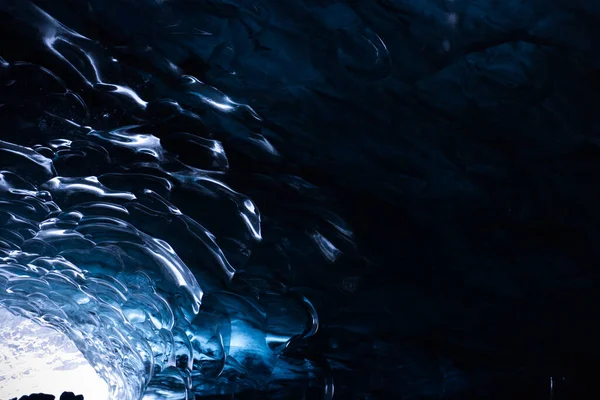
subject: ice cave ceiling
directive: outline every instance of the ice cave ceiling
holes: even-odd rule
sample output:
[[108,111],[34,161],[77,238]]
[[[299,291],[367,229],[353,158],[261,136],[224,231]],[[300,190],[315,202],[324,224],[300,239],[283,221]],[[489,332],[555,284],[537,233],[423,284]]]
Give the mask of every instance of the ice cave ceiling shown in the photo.
[[[312,381],[329,396],[330,376],[339,399],[547,398],[556,385],[556,396],[586,392],[592,374],[587,366],[600,355],[594,318],[600,297],[597,264],[600,234],[600,112],[600,3],[581,0],[344,0],[0,0],[0,172],[0,251],[5,263],[30,264],[32,253],[54,257],[66,257],[70,270],[106,251],[120,260],[134,251],[124,245],[113,251],[113,235],[128,235],[146,246],[137,260],[156,260],[156,291],[143,300],[159,310],[163,296],[176,311],[160,313],[160,325],[179,328],[165,343],[195,343],[190,331],[206,339],[190,356],[208,371],[220,362],[214,337],[228,338],[231,376],[259,376],[263,391],[278,399],[291,376]],[[176,314],[181,297],[200,303],[201,294],[181,265],[190,267],[205,295],[206,319],[227,327],[227,333],[200,332],[191,306]],[[124,276],[122,309],[130,301],[143,304],[131,289],[144,286]],[[41,236],[45,229],[83,232],[76,237]],[[191,373],[198,396],[216,381],[205,382]],[[101,298],[101,289],[77,281],[84,293]],[[183,385],[186,379],[167,369],[165,380]],[[124,311],[125,320],[147,325],[137,313]],[[88,206],[93,199],[112,204],[112,209]],[[15,279],[16,269],[7,268],[0,278]],[[274,363],[281,353],[295,362]],[[277,390],[262,385],[273,376]],[[293,343],[283,351],[275,343]],[[167,355],[163,366],[175,368]],[[197,331],[178,324],[187,320]],[[260,389],[248,383],[248,394]]]

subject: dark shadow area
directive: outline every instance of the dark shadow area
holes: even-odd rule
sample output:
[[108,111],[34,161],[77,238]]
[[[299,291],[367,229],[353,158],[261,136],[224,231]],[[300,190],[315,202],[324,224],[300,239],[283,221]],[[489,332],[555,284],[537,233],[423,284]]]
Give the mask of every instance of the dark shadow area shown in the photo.
[[[20,397],[19,400],[54,400],[56,397],[52,395],[40,394],[38,393]],[[60,396],[59,400],[84,400],[84,397],[81,395],[76,395],[71,392],[65,392]]]

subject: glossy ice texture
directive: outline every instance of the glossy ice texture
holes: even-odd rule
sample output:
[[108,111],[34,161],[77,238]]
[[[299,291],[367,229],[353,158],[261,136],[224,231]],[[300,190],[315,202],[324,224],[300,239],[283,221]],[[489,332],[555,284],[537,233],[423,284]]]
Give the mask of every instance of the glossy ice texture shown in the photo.
[[[157,88],[152,97],[141,95],[126,83],[127,72],[106,48],[64,25],[37,6],[24,1],[1,6],[31,33],[30,40],[40,47],[35,62],[0,59],[2,111],[14,116],[14,126],[5,126],[0,137],[0,305],[2,324],[3,356],[20,366],[17,374],[25,374],[27,369],[43,384],[52,374],[65,375],[58,363],[70,355],[82,355],[108,385],[109,399],[191,399],[195,394],[228,393],[250,389],[272,388],[291,380],[315,381],[322,369],[306,357],[284,356],[291,342],[312,336],[318,330],[318,319],[312,304],[298,291],[292,290],[268,273],[260,273],[260,261],[252,262],[253,249],[263,240],[261,215],[254,201],[224,182],[230,165],[223,143],[202,122],[211,121],[216,130],[261,123],[261,118],[251,107],[237,102],[194,77],[183,75],[165,60],[165,75],[171,89],[168,98]],[[306,235],[331,263],[341,252],[318,231]],[[256,130],[248,133],[248,140],[266,154],[277,157],[277,149]],[[13,387],[22,377],[3,372],[0,388]],[[51,357],[44,373],[30,357]],[[20,327],[5,341],[8,326]],[[47,341],[54,343],[55,351],[40,347]],[[86,380],[87,369],[72,380]],[[325,393],[331,394],[331,384],[325,384]]]

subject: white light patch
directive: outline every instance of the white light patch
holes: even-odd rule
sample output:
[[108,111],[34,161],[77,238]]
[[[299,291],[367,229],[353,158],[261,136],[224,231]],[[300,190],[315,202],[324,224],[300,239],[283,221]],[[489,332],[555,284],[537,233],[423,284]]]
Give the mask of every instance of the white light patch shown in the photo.
[[53,329],[41,326],[26,318],[14,315],[5,308],[0,305],[0,375],[0,398],[5,399],[17,398],[34,393],[43,393],[53,395],[58,399],[63,392],[68,391],[83,395],[86,400],[109,400],[109,388],[105,381],[101,379],[72,341],[65,335]]
[[257,213],[256,212],[256,209],[252,201],[248,199],[247,198],[244,202],[244,205],[248,211],[249,211],[253,214]]

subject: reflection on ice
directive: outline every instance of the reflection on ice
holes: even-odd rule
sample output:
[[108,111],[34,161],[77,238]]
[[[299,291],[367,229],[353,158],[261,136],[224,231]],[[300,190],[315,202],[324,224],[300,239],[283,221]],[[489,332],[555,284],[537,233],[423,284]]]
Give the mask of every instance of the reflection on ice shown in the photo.
[[[275,159],[282,156],[261,129],[249,129],[240,120],[259,126],[263,121],[254,110],[191,76],[177,76],[186,68],[169,68],[140,77],[128,64],[127,51],[86,38],[24,0],[8,11],[24,26],[34,29],[41,60],[31,65],[0,57],[0,85],[20,88],[2,98],[3,109],[15,110],[14,132],[3,133],[0,142],[0,322],[0,394],[18,397],[33,390],[57,394],[67,389],[97,400],[188,399],[196,395],[229,394],[244,390],[279,389],[294,379],[316,380],[321,368],[315,362],[285,351],[296,341],[314,335],[320,326],[316,310],[307,298],[283,284],[289,238],[277,236],[281,227],[273,224],[266,230],[258,203],[238,189],[235,174],[244,168],[239,152],[229,160],[231,137]],[[321,218],[334,227],[302,232],[310,247],[306,252],[334,262],[344,249],[338,244],[352,234],[340,220],[328,215]],[[277,252],[276,263],[271,263],[264,250]],[[299,194],[310,186],[290,185],[290,189]],[[244,126],[230,137],[220,131]],[[353,57],[349,60],[361,68],[366,67]],[[209,125],[210,116],[216,117],[215,127]],[[34,85],[19,87],[20,83],[33,81]],[[0,116],[10,119],[13,111]]]

